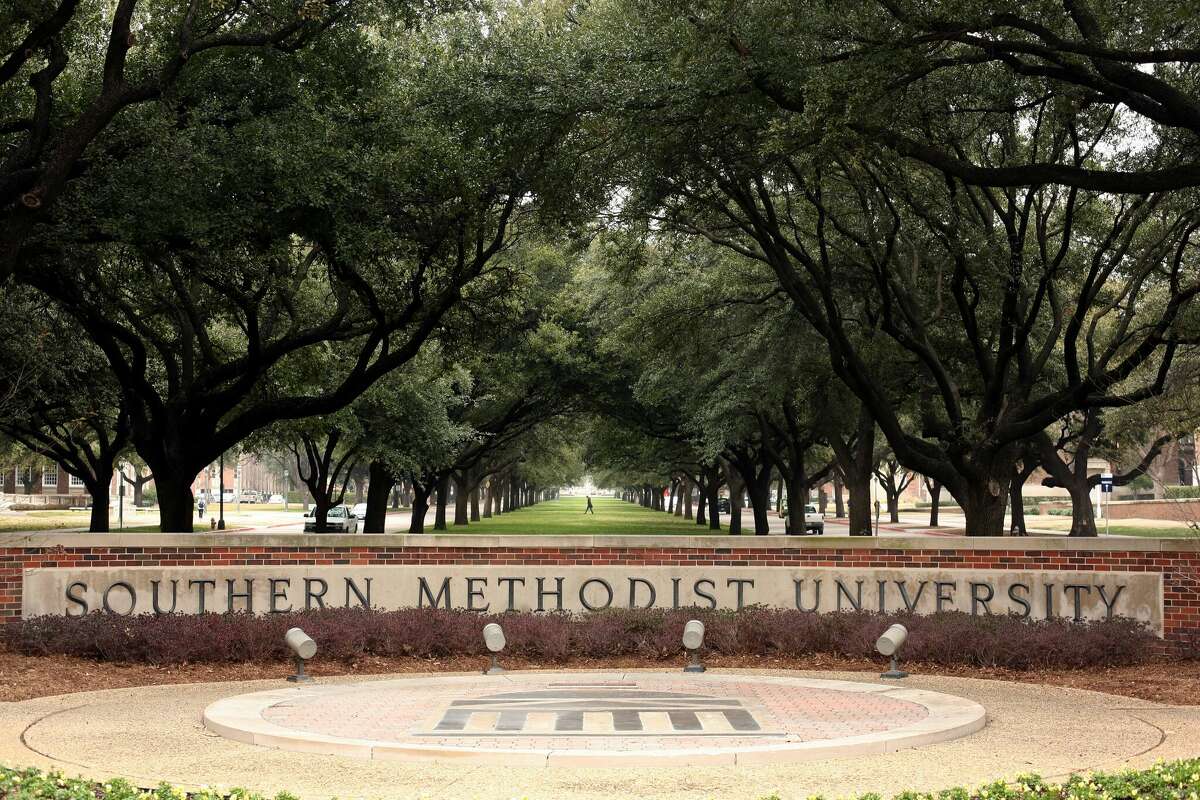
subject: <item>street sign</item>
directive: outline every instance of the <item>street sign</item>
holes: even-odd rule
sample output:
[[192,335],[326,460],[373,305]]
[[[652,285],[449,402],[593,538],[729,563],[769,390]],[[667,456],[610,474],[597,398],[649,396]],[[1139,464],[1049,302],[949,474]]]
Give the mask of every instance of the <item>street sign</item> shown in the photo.
[[1100,483],[1101,491],[1105,493],[1111,493],[1113,490],[1113,475],[1110,473],[1102,473],[1100,477]]

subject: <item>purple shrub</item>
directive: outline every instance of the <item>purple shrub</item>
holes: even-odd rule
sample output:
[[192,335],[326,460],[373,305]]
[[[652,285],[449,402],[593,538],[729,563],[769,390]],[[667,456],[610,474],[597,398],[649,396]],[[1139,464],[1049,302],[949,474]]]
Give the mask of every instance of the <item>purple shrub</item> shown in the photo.
[[1123,665],[1141,662],[1161,652],[1164,645],[1143,624],[1125,618],[1079,624],[1063,619],[1027,621],[1014,616],[973,616],[959,612],[919,615],[854,612],[827,614],[754,607],[736,612],[701,609],[615,609],[585,614],[514,612],[496,615],[445,609],[406,609],[386,612],[357,609],[326,609],[259,616],[246,613],[125,617],[97,612],[80,617],[47,616],[28,619],[3,627],[3,644],[12,651],[29,655],[61,654],[100,661],[155,664],[274,662],[289,658],[282,636],[289,627],[300,626],[319,643],[319,659],[349,663],[365,657],[447,658],[483,656],[482,627],[491,620],[505,628],[509,655],[557,663],[567,662],[574,656],[597,658],[632,656],[656,661],[682,657],[681,634],[687,619],[698,618],[706,624],[705,650],[721,655],[799,657],[816,654],[875,659],[874,641],[887,626],[898,621],[910,630],[903,656],[909,662],[1018,669]]

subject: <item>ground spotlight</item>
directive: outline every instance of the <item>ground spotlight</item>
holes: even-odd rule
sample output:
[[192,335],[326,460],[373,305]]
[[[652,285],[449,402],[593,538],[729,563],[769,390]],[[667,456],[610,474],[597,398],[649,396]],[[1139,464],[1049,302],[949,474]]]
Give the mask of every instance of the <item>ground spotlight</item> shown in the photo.
[[305,662],[315,656],[317,649],[317,645],[304,631],[297,627],[293,627],[285,633],[285,642],[294,654],[296,673],[286,678],[290,682],[308,682],[312,680],[305,670]]
[[704,672],[705,668],[700,661],[699,650],[703,643],[705,631],[705,625],[700,620],[691,620],[685,624],[682,640],[683,645],[690,655],[690,662],[683,671],[689,673],[697,673]]
[[900,670],[898,666],[898,653],[907,639],[907,630],[902,624],[893,624],[877,639],[876,648],[879,653],[891,659],[889,670],[881,674],[882,678],[898,679],[908,677],[908,673]]
[[504,633],[500,625],[496,623],[489,623],[483,629],[483,636],[485,645],[491,654],[491,663],[489,668],[483,673],[488,675],[503,674],[505,670],[498,664],[498,654],[504,649],[506,642]]

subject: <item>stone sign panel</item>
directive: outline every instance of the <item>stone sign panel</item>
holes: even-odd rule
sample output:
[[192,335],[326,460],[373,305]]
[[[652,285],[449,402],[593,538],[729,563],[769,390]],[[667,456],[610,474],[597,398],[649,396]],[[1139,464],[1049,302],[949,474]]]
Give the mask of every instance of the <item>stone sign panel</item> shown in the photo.
[[510,610],[597,610],[612,607],[682,607],[735,608],[756,605],[824,612],[843,610],[935,612],[952,610],[975,614],[1012,614],[1037,619],[1053,616],[1087,621],[1115,616],[1133,617],[1163,631],[1162,574],[1095,571],[898,568],[671,566],[398,565],[394,566],[238,566],[214,567],[36,568],[23,570],[22,614],[26,617],[47,614],[79,615],[99,609],[119,613],[200,613],[232,610],[273,613],[322,607],[356,606],[381,608],[438,607],[494,612]]

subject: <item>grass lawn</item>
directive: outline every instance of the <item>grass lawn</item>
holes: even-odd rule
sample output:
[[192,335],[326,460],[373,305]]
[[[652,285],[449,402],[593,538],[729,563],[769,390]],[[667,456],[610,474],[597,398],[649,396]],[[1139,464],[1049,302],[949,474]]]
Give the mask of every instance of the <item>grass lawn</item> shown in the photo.
[[[1186,523],[1167,520],[1129,519],[1113,520],[1107,531],[1111,535],[1134,536],[1146,538],[1191,538],[1200,539],[1200,532],[1190,527]],[[1027,515],[1025,519],[1028,528],[1067,532],[1070,528],[1071,520],[1070,516],[1048,515]],[[1100,535],[1106,534],[1105,520],[1099,519],[1095,521]]]
[[13,512],[0,515],[0,532],[17,532],[54,530],[68,528],[87,528],[90,521],[90,512],[84,511],[53,510],[47,511]]
[[[1140,527],[1124,525],[1113,523],[1107,531],[1111,535],[1133,536],[1151,538],[1187,538],[1200,540],[1200,532],[1186,527]],[[1103,520],[1097,522],[1097,527],[1102,536],[1106,531]]]
[[708,534],[710,530],[683,518],[652,510],[611,497],[593,497],[595,514],[585,514],[586,500],[582,497],[564,497],[473,523],[467,528],[450,528],[453,533],[554,535],[559,534],[640,534],[659,535],[663,534],[686,535]]

